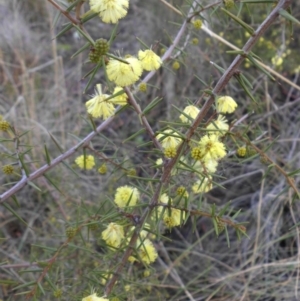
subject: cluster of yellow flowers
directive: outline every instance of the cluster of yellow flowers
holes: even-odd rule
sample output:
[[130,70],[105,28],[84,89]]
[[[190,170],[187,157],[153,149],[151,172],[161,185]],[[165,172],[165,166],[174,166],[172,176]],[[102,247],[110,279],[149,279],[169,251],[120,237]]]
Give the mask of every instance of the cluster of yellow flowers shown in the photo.
[[[192,167],[199,172],[199,178],[192,187],[193,193],[202,193],[207,192],[212,189],[212,179],[211,174],[215,173],[218,165],[218,161],[226,156],[226,151],[224,143],[220,141],[220,137],[224,136],[229,129],[229,126],[226,118],[221,114],[233,113],[237,106],[237,103],[229,96],[222,96],[217,98],[216,103],[216,109],[219,114],[216,120],[213,120],[207,127],[208,134],[203,136],[197,144],[191,150],[191,156],[196,161]],[[176,151],[183,139],[174,130],[168,129],[158,133],[157,138],[163,147],[165,156],[169,158],[176,156]],[[191,124],[193,122],[200,112],[199,108],[193,105],[187,105],[179,117],[182,122]],[[168,217],[165,218],[165,223],[169,223],[171,227],[175,224],[180,224],[179,219],[179,213],[173,212],[173,220]],[[162,160],[158,160],[157,163],[158,166],[162,164]],[[172,171],[173,176],[176,172]]]
[[[130,256],[129,259],[130,262],[141,261],[146,264],[149,264],[155,261],[158,255],[155,248],[153,244],[149,238],[147,238],[149,232],[143,229],[140,233],[139,238],[136,245],[137,256]],[[124,240],[125,236],[124,235],[124,227],[112,222],[107,227],[102,233],[102,238],[110,248],[114,249],[118,249],[122,243],[127,244],[129,243],[129,237],[127,237],[127,240]],[[151,226],[145,224],[144,229]],[[130,232],[131,233],[135,230],[132,228]]]
[[108,64],[106,68],[108,79],[113,82],[117,85],[122,87],[126,86],[131,85],[138,81],[143,71],[143,70],[150,71],[159,69],[162,64],[162,60],[159,56],[155,54],[155,52],[150,49],[144,51],[140,50],[138,53],[138,58],[132,56],[128,56],[120,60],[114,59],[109,60]]
[[[201,138],[196,147],[192,148],[191,155],[193,159],[198,160],[194,166],[200,173],[199,178],[196,182],[192,187],[193,193],[200,193],[207,192],[212,189],[212,177],[209,175],[216,171],[218,163],[218,161],[226,156],[226,151],[225,146],[223,142],[219,141],[219,138],[225,135],[229,128],[226,118],[221,114],[233,113],[237,106],[237,104],[234,99],[229,96],[222,96],[217,98],[216,103],[216,109],[219,114],[218,118],[210,123],[206,128],[209,133]],[[195,117],[188,115],[194,119]]]
[[138,54],[138,59],[134,57],[129,57],[117,59],[110,59],[106,67],[106,71],[108,79],[117,85],[114,90],[112,95],[102,93],[102,88],[100,84],[96,85],[96,93],[93,98],[86,102],[86,107],[87,111],[92,117],[97,118],[103,117],[104,120],[114,115],[115,109],[115,105],[119,105],[123,106],[127,104],[127,96],[123,90],[123,87],[133,84],[139,80],[143,70],[149,71],[156,70],[161,66],[162,62],[161,58],[154,53],[153,51],[148,49],[144,51],[140,50]]
[[[153,244],[147,237],[149,233],[147,230],[142,230],[140,233],[138,242],[136,247],[138,252],[136,257],[132,256],[128,260],[132,262],[137,261],[141,261],[147,264],[154,262],[158,255]],[[119,208],[127,208],[131,206],[135,206],[139,200],[140,194],[137,188],[125,185],[117,188],[114,201]],[[129,243],[128,239],[124,240],[125,237],[124,232],[124,227],[112,221],[102,233],[102,238],[106,243],[110,247],[116,249],[120,247],[122,243]],[[150,228],[149,224],[145,224],[144,229]],[[133,227],[130,232],[134,231]]]

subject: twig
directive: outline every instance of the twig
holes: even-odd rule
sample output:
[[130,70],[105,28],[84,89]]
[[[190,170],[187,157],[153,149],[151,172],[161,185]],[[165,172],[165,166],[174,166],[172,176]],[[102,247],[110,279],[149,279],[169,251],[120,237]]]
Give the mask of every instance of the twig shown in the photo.
[[89,142],[100,132],[104,129],[112,122],[114,118],[112,117],[111,117],[99,125],[96,130],[92,132],[88,135],[79,143],[64,153],[60,155],[51,161],[49,165],[47,164],[38,169],[32,173],[26,178],[23,178],[16,184],[8,190],[2,194],[0,196],[0,204],[20,190],[29,182],[32,181],[41,176],[49,170],[51,169],[74,154],[79,148],[88,145]]
[[67,11],[62,8],[53,0],[46,0],[50,3],[58,10],[68,19],[70,20],[72,24],[76,25],[80,25],[81,24],[80,21],[75,18]]
[[243,141],[248,145],[254,149],[263,159],[272,165],[285,177],[287,182],[289,185],[294,191],[297,195],[299,199],[300,195],[300,194],[295,184],[294,179],[287,174],[284,169],[283,169],[268,156],[265,153],[252,143],[240,135],[237,134],[239,138]]

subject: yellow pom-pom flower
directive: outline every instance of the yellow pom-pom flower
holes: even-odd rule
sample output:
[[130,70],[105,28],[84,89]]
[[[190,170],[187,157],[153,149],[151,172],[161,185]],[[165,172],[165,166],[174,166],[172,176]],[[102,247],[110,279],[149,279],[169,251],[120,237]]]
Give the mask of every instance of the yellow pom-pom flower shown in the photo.
[[122,186],[118,188],[117,188],[114,201],[117,205],[118,207],[122,208],[128,206],[135,206],[139,198],[139,192],[136,188],[129,186],[125,185],[127,186]]
[[170,201],[171,205],[173,201],[166,193],[164,193],[160,196],[159,200],[161,203],[168,204]]
[[192,41],[193,46],[194,45],[198,45],[199,41],[197,38],[193,38]]
[[221,115],[219,115],[217,119],[212,122],[207,126],[207,130],[212,131],[213,134],[221,136],[225,135],[229,128],[229,126],[225,117]]
[[13,174],[14,170],[14,167],[11,165],[6,165],[2,167],[2,170],[4,174],[8,175]]
[[217,111],[220,113],[233,113],[235,110],[237,106],[237,104],[232,97],[228,96],[223,96],[218,98],[217,99],[216,103]]
[[192,158],[195,160],[202,160],[205,154],[201,148],[199,147],[194,147],[193,149],[192,147],[191,154]]
[[237,150],[237,155],[240,157],[245,157],[247,153],[247,151],[246,147],[239,147]]
[[193,25],[195,29],[200,29],[202,26],[202,21],[199,19],[195,19],[197,20],[193,21]]
[[204,193],[210,191],[212,188],[212,179],[210,177],[207,177],[200,179],[196,181],[196,182],[192,187],[192,189],[195,194]]
[[[191,123],[192,119],[194,120],[197,116],[200,111],[196,106],[190,105],[186,107],[185,108],[183,111],[184,114],[182,114],[178,117],[180,118],[182,122],[187,123]],[[187,118],[186,115],[190,117],[191,118]]]
[[98,169],[98,172],[101,174],[106,174],[107,172],[107,166],[104,162]]
[[151,71],[159,69],[162,64],[162,59],[151,50],[147,50],[143,51],[141,49],[138,53],[138,57],[141,62],[143,69],[147,71]]
[[228,9],[230,9],[234,7],[234,0],[223,0],[225,8]]
[[144,92],[148,91],[147,90],[147,84],[143,82],[141,83],[140,84],[138,88],[139,88],[139,91]]
[[167,129],[157,135],[157,139],[161,142],[163,148],[166,149],[170,148],[177,149],[177,148],[181,142],[182,141],[180,137],[177,137],[177,133],[170,129]]
[[110,117],[114,114],[115,109],[113,105],[111,104],[109,100],[105,100],[111,95],[106,94],[102,94],[102,89],[100,84],[96,85],[96,94],[93,98],[86,102],[86,104],[87,112],[95,118],[103,117],[104,120]]
[[129,0],[90,0],[90,9],[99,14],[100,17],[104,23],[112,23],[114,24],[118,22],[118,20],[126,16],[128,7],[129,5]]
[[0,120],[0,130],[5,132],[9,130],[8,129],[10,128],[10,123],[4,120]]
[[155,261],[158,256],[157,252],[154,246],[150,240],[149,239],[145,239],[142,243],[139,244],[139,252],[138,250],[139,257],[145,264],[149,264]]
[[141,63],[137,58],[133,57],[130,57],[122,59],[128,62],[128,64],[125,63],[115,59],[111,59],[108,64],[106,68],[108,78],[119,86],[122,87],[127,86],[133,84],[137,81],[138,81],[143,71]]
[[109,301],[109,299],[101,297],[98,297],[96,293],[93,294],[88,296],[82,299],[82,301]]
[[122,226],[112,222],[107,227],[102,233],[102,237],[105,241],[107,245],[112,247],[117,248],[121,245],[122,241],[124,238],[124,230]]
[[199,143],[199,147],[204,155],[202,159],[205,163],[206,162],[210,160],[217,160],[222,158],[226,156],[225,145],[217,139],[220,138],[216,135],[206,135],[201,138],[201,139]]
[[164,153],[165,157],[170,158],[174,158],[176,155],[176,148],[172,147],[167,147],[166,149],[165,147]]
[[277,55],[273,57],[272,57],[271,61],[274,66],[278,67],[282,65],[283,63],[283,58]]
[[174,61],[176,62],[173,62],[172,66],[173,70],[178,70],[180,67],[180,63],[178,61]]
[[187,198],[189,197],[189,193],[188,192],[184,186],[179,186],[176,191],[176,195]]
[[[115,87],[114,91],[112,96],[116,94],[119,94],[108,100],[109,102],[115,105],[119,105],[124,106],[127,104],[127,95],[124,91],[122,87]],[[121,93],[122,92],[124,93]]]
[[166,209],[164,213],[163,220],[165,224],[168,228],[173,228],[171,227],[179,226],[184,219],[185,217],[185,212],[182,213],[181,210],[173,208],[169,209]]
[[95,166],[95,160],[93,156],[91,155],[86,155],[88,156],[81,155],[75,159],[75,163],[82,169],[90,170],[91,169]]

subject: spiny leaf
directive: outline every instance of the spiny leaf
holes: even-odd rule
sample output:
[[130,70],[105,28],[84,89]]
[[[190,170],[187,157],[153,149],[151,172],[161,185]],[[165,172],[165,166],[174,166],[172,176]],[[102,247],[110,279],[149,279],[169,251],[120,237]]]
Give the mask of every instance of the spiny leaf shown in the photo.
[[157,97],[153,99],[144,109],[142,113],[145,115],[149,112],[155,107],[162,101],[162,98],[159,98]]
[[274,81],[275,81],[275,78],[266,70],[259,64],[256,61],[251,55],[248,55],[247,57],[253,64],[254,65],[259,69],[271,79]]
[[18,215],[16,211],[12,208],[11,207],[8,203],[2,203],[3,208],[4,207],[14,215],[17,219],[23,223],[28,227],[28,224]]
[[90,42],[91,45],[95,45],[95,43],[93,39],[85,32],[77,25],[74,25],[73,23],[74,28],[89,42]]
[[300,21],[294,17],[289,13],[285,10],[284,9],[280,9],[279,12],[280,15],[286,19],[290,21],[299,25],[300,25]]
[[46,144],[44,144],[44,148],[46,157],[47,164],[50,165],[51,161],[51,159],[47,148]]
[[87,42],[87,43],[75,52],[71,57],[71,59],[75,58],[75,57],[85,50],[91,46],[90,42]]
[[30,181],[26,182],[28,183],[28,185],[32,186],[32,187],[41,192],[42,190],[32,182]]
[[73,24],[72,23],[68,23],[70,24],[66,25],[66,27],[61,30],[55,37],[56,40],[58,38],[68,31],[73,27]]
[[241,25],[250,35],[253,35],[255,31],[252,27],[233,14],[231,13],[227,10],[223,8],[220,9],[231,18],[237,23]]
[[101,67],[102,63],[102,61],[99,61],[94,69],[92,74],[91,75],[85,88],[83,93],[85,94],[91,83],[100,67]]
[[52,140],[60,151],[62,153],[63,153],[63,149],[61,147],[59,143],[53,135],[49,132],[48,133],[49,135]]

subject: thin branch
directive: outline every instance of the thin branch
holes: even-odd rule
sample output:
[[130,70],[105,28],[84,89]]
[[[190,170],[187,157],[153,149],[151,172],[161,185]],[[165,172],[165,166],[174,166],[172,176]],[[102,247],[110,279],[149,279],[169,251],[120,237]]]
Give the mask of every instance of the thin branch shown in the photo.
[[70,20],[72,24],[77,25],[81,25],[80,21],[75,18],[67,11],[62,8],[53,0],[46,0],[50,3],[66,17],[66,18]]
[[161,145],[157,139],[156,140],[155,134],[148,122],[147,118],[143,115],[143,111],[142,113],[140,106],[137,103],[133,95],[130,91],[128,87],[124,87],[124,90],[128,96],[129,102],[137,113],[139,115],[140,119],[141,120],[144,127],[148,133],[155,146],[162,152],[163,152],[163,149]]
[[19,182],[2,194],[0,196],[0,204],[6,200],[24,187],[27,183],[36,179],[54,167],[74,154],[79,148],[87,146],[92,139],[100,132],[104,129],[113,121],[114,117],[111,117],[100,124],[95,131],[92,132],[88,135],[79,143],[64,153],[60,155],[51,161],[49,165],[47,164],[38,169],[34,172],[30,174],[27,178],[22,178]]

